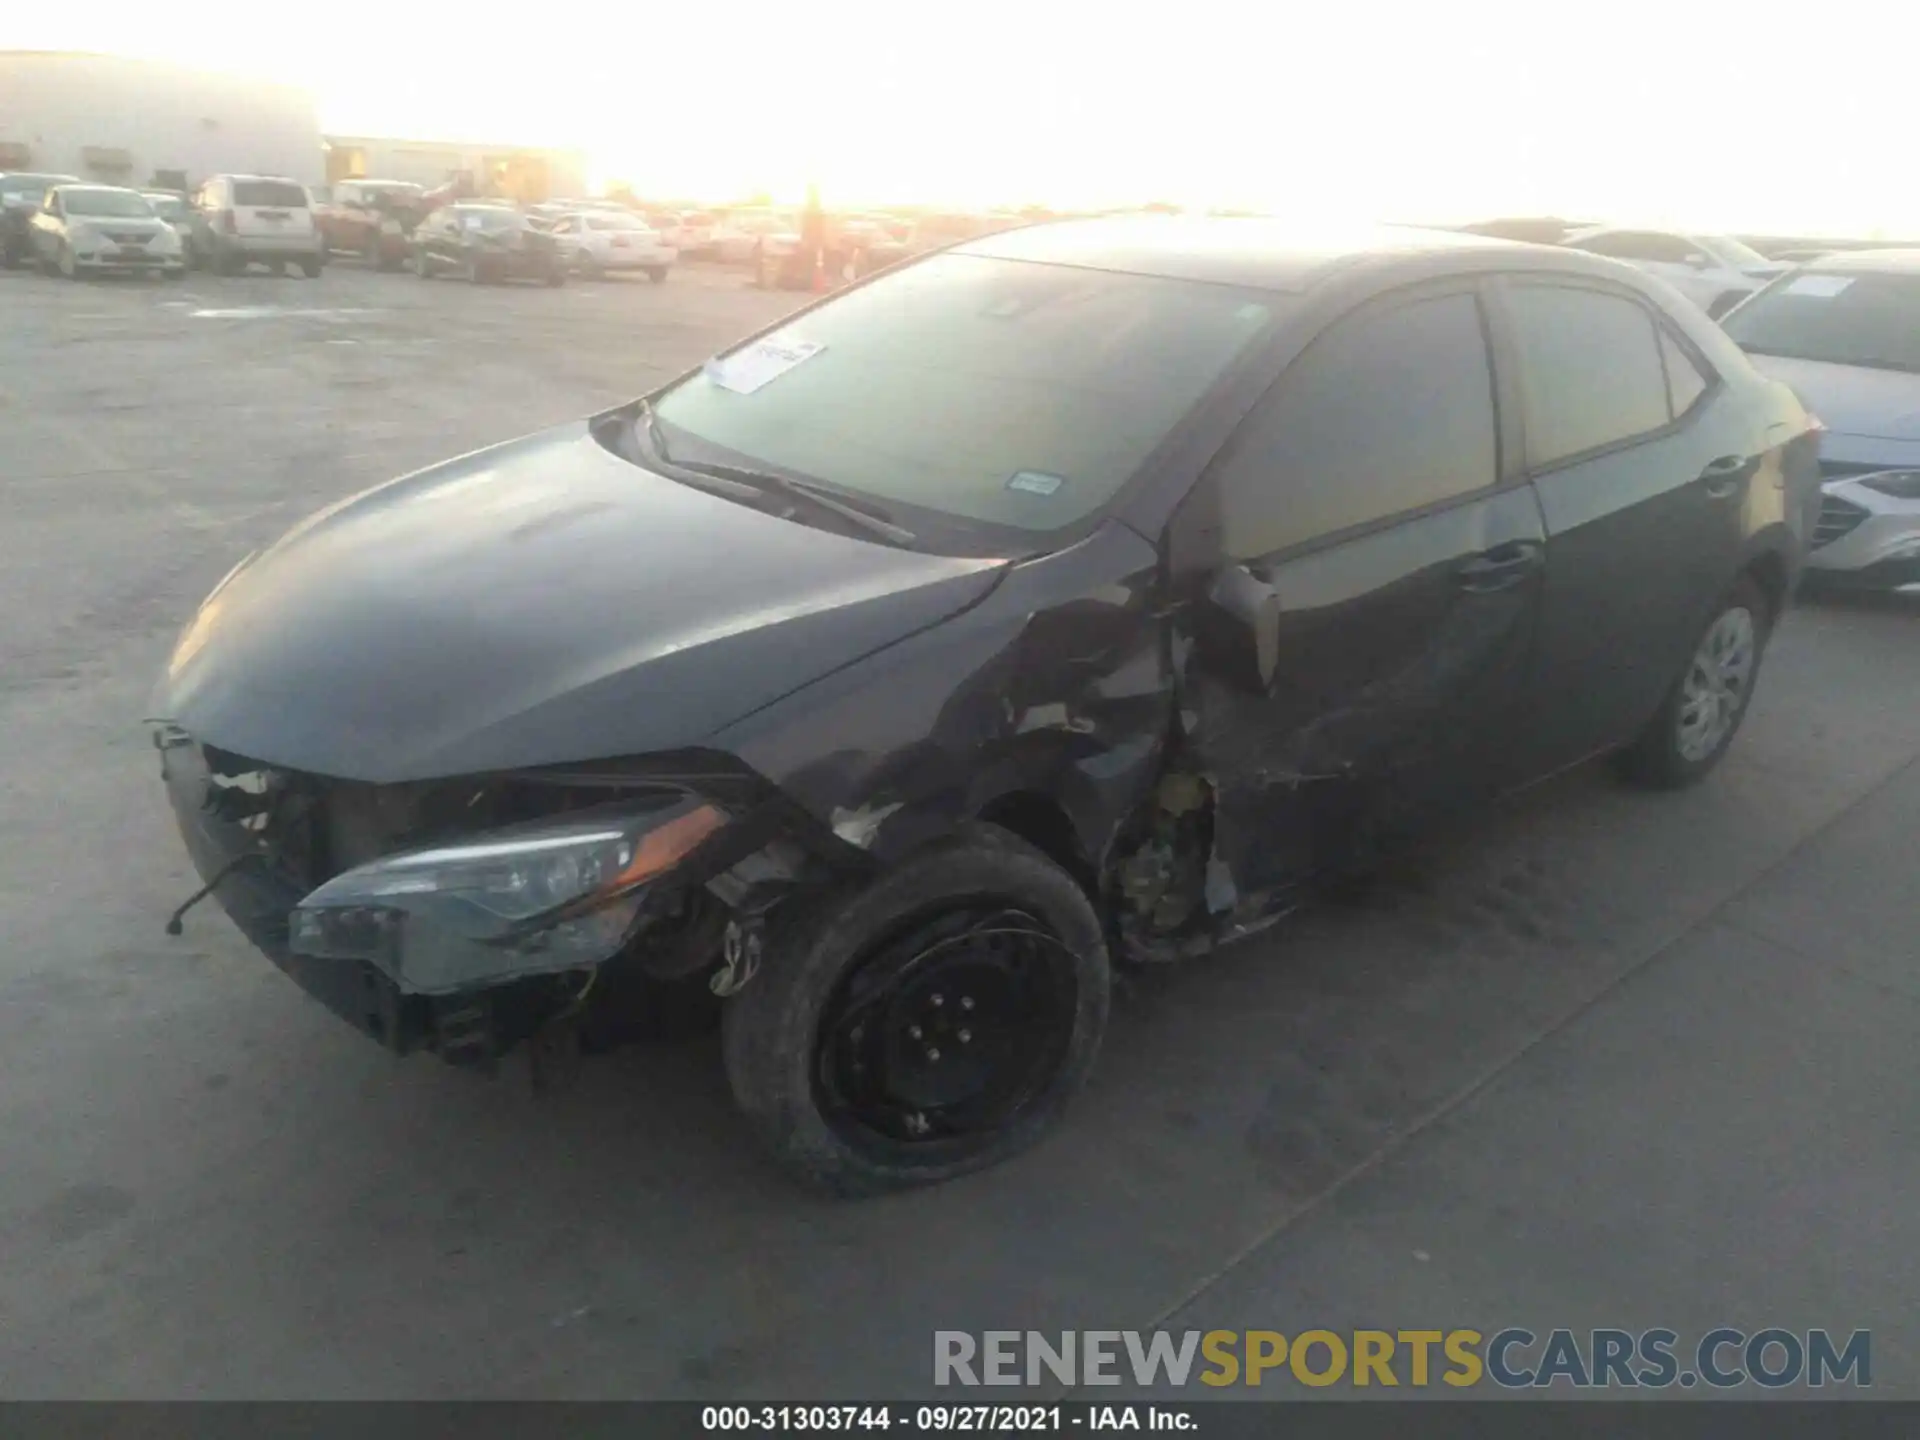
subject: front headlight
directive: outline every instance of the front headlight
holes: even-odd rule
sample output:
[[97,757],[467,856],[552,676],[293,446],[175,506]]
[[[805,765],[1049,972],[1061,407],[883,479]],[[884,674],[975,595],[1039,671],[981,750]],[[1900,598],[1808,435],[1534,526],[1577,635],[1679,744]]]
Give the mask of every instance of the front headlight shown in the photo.
[[292,912],[289,948],[306,956],[370,961],[415,993],[441,993],[511,977],[591,966],[613,954],[628,937],[647,884],[667,872],[727,822],[724,813],[710,804],[691,800],[649,811],[615,810],[498,831],[482,837],[388,856],[339,875],[308,895]]
[[1853,477],[1859,484],[1889,497],[1904,499],[1920,499],[1920,469],[1905,469],[1884,471]]

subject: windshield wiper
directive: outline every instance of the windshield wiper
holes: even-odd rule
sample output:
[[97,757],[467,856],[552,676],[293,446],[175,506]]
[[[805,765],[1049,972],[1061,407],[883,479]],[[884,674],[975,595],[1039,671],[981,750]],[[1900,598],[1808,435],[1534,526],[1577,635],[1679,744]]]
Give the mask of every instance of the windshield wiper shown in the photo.
[[733,484],[762,495],[774,491],[805,500],[850,522],[869,533],[897,545],[910,546],[917,540],[915,533],[865,508],[813,485],[775,472],[728,464],[681,460],[669,461],[678,468]]
[[642,399],[636,406],[635,419],[661,463],[723,484],[728,491],[740,496],[764,498],[770,491],[799,498],[895,545],[910,546],[918,540],[914,532],[892,522],[885,513],[873,507],[850,501],[814,485],[771,471],[752,467],[674,458],[650,403]]

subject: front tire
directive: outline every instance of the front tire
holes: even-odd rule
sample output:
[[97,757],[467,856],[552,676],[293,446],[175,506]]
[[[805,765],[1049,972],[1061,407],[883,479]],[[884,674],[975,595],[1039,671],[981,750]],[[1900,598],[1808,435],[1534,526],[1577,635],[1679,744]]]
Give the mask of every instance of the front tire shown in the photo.
[[647,273],[650,281],[655,284],[661,284],[667,280],[669,271],[667,266],[654,266],[648,268]]
[[736,1100],[763,1144],[790,1173],[813,1187],[846,1197],[933,1183],[996,1164],[1036,1143],[1085,1083],[1094,1062],[1109,1009],[1111,974],[1101,923],[1085,893],[1067,873],[1024,841],[994,826],[977,825],[911,856],[864,888],[795,901],[796,913],[774,915],[760,972],[727,1004],[722,1019],[726,1069]]
[[1701,632],[1679,677],[1647,727],[1618,757],[1618,767],[1626,779],[1651,789],[1683,789],[1703,779],[1725,756],[1750,704],[1771,626],[1772,609],[1760,587],[1745,576],[1727,594]]

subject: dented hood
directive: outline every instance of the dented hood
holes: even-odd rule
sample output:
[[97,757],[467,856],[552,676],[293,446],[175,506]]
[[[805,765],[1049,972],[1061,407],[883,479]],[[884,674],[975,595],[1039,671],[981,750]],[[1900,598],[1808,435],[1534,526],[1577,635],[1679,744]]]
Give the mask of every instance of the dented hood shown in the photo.
[[606,758],[695,745],[714,731],[806,683],[962,610],[990,591],[1005,562],[925,555],[794,523],[655,474],[607,452],[581,422],[519,439],[380,486],[317,514],[237,569],[206,600],[179,640],[151,710],[203,742],[267,763],[339,778],[389,782]]

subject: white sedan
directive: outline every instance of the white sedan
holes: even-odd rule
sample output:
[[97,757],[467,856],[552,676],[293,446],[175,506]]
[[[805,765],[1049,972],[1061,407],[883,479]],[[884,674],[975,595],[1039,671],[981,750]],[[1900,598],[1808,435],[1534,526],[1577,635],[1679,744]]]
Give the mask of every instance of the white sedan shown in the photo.
[[31,237],[42,271],[77,279],[84,274],[110,272],[159,274],[174,280],[184,275],[184,255],[180,237],[142,193],[119,187],[84,184],[62,184],[48,189],[39,211],[31,218]]
[[1716,319],[1792,265],[1770,260],[1733,237],[1602,226],[1576,230],[1562,239],[1563,245],[1622,260],[1666,280]]
[[553,222],[550,229],[574,270],[593,278],[617,271],[644,271],[654,283],[665,282],[678,252],[638,216],[613,210],[594,209],[567,214]]

